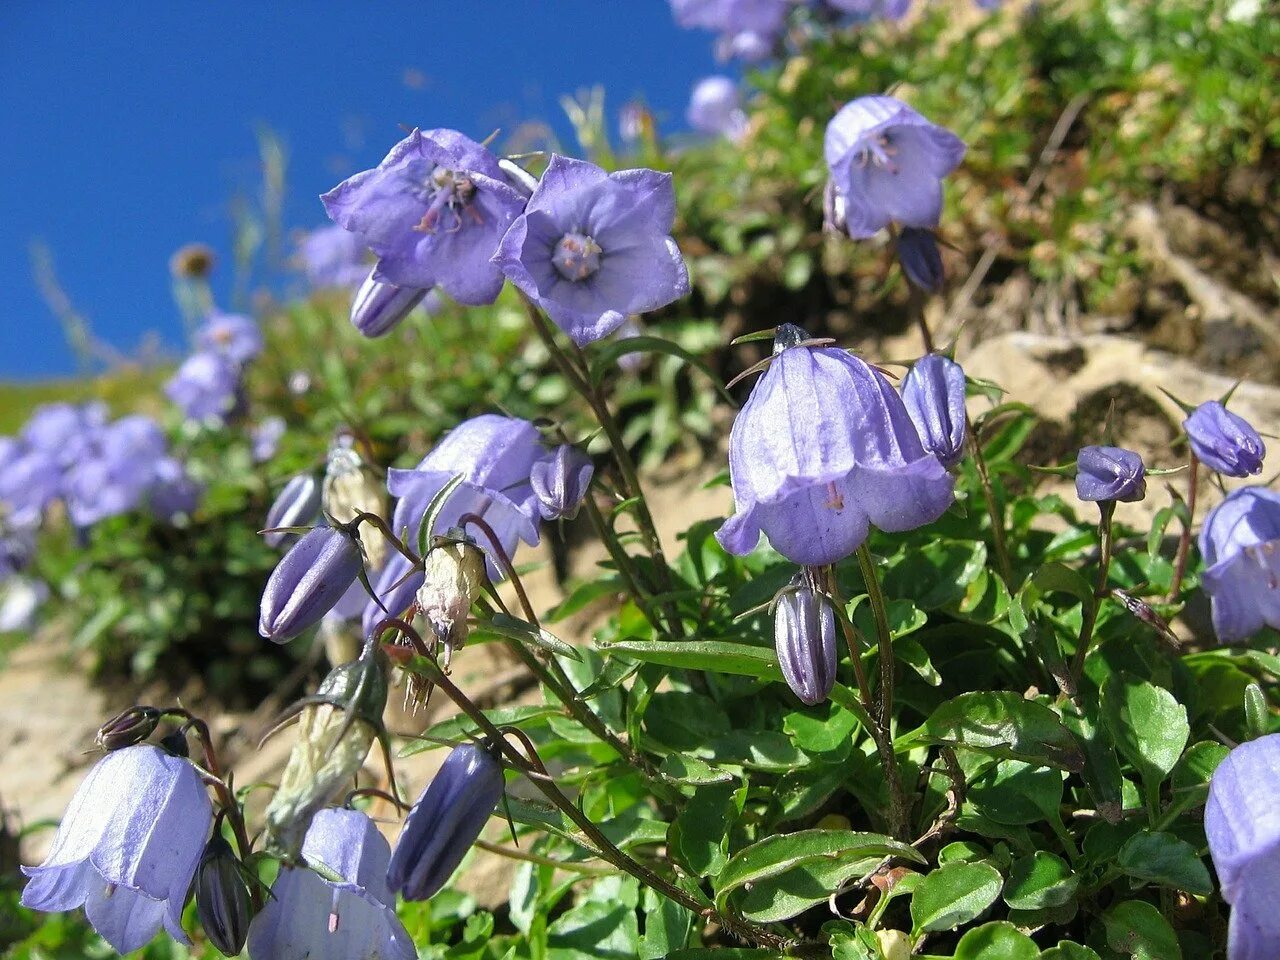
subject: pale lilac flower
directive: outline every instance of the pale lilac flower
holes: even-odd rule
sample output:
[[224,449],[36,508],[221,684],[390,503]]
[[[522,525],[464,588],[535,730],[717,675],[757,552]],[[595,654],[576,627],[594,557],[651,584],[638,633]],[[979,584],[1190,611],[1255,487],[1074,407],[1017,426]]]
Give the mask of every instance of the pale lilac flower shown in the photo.
[[722,34],[715,41],[715,54],[718,61],[740,60],[746,63],[758,63],[771,57],[778,46],[778,35],[750,30]]
[[285,421],[282,417],[273,415],[263,419],[252,431],[250,437],[252,457],[255,463],[262,463],[274,457],[278,449],[280,441],[287,431],[287,426]]
[[0,584],[27,569],[35,554],[37,529],[35,525],[19,525],[0,516]]
[[707,29],[722,34],[734,34],[747,31],[765,35],[776,35],[783,29],[791,0],[669,0],[676,21],[683,27]]
[[21,526],[37,526],[46,507],[64,491],[64,470],[52,453],[32,448],[24,448],[21,453],[7,463],[0,466],[0,512],[8,515],[10,521]]
[[518,288],[541,307],[579,346],[602,338],[621,326],[629,314],[657,309],[685,295],[690,287],[684,261],[670,233],[675,215],[675,199],[670,174],[643,169],[607,173],[596,165],[553,154],[549,165],[526,208],[504,236],[494,260]]
[[221,354],[237,365],[242,366],[255,358],[262,352],[264,345],[263,335],[257,322],[250,316],[214,311],[204,322],[196,333],[197,352],[205,352]]
[[442,129],[426,131],[416,130],[395,146],[378,167],[356,174],[322,197],[330,218],[355,234],[378,255],[375,279],[404,287],[426,289],[439,285],[453,300],[469,305],[493,303],[502,287],[503,274],[490,260],[501,238],[524,206],[524,198],[507,181],[495,158],[485,147],[456,131]]
[[1224,900],[1231,905],[1227,950],[1228,960],[1271,960],[1280,955],[1280,912],[1275,905],[1280,894],[1280,805],[1276,801],[1280,791],[1280,734],[1272,734],[1235,746],[1212,774],[1204,816],[1205,834]]
[[716,75],[702,79],[694,87],[686,113],[686,118],[692,128],[704,134],[721,136],[736,142],[742,139],[747,129],[747,118],[742,106],[737,84],[728,77]]
[[966,388],[965,376],[961,366],[943,355],[934,353],[922,358],[913,365],[901,383],[901,393],[908,412],[926,450],[934,454],[944,466],[951,467],[962,458],[967,434],[967,422],[965,406]]
[[1145,467],[1138,453],[1122,448],[1107,446],[1087,446],[1080,450],[1077,459],[1076,489],[1078,498],[1087,502],[1115,501],[1133,502],[1143,500],[1146,490]]
[[350,287],[361,283],[369,268],[366,260],[368,252],[364,243],[358,235],[337,225],[328,225],[308,231],[298,245],[298,259],[309,282],[316,287]]
[[1265,445],[1257,431],[1243,418],[1229,411],[1218,401],[1209,401],[1197,407],[1182,423],[1195,456],[1212,470],[1225,475],[1240,478],[1261,473],[1266,451]]
[[394,897],[384,879],[391,849],[368,816],[358,810],[324,809],[314,815],[302,846],[302,859],[325,873],[301,866],[282,866],[266,905],[250,926],[248,944],[250,957],[260,960],[414,960],[418,952],[395,911]]
[[918,289],[926,293],[935,293],[941,288],[944,278],[944,269],[937,241],[932,231],[911,227],[903,229],[897,238],[896,247],[901,268],[908,281]]
[[375,338],[385,335],[401,323],[424,298],[429,291],[414,287],[402,287],[375,279],[376,271],[370,271],[353,298],[350,315],[351,324],[366,337]]
[[199,421],[224,421],[234,413],[240,398],[240,375],[237,363],[222,353],[202,350],[189,356],[165,386],[165,393],[182,411],[188,419]]
[[302,537],[279,562],[268,579],[260,604],[259,634],[279,644],[293,638],[317,623],[344,595],[359,575],[362,565],[362,556],[359,540],[342,530],[329,527],[316,527]]
[[594,471],[594,465],[590,457],[572,445],[564,444],[558,447],[546,458],[535,463],[531,469],[530,480],[542,517],[547,520],[573,518],[586,498]]
[[22,870],[30,878],[20,900],[29,909],[60,913],[82,906],[91,925],[116,950],[125,954],[146,945],[163,926],[178,942],[191,943],[181,926],[182,911],[212,823],[213,810],[199,775],[189,761],[144,744],[107,753],[92,769],[73,795],[44,864]]
[[95,442],[98,430],[107,423],[107,410],[104,404],[95,402],[78,405],[63,402],[39,406],[24,426],[20,436],[24,449],[43,453],[53,458],[59,466],[65,467],[75,462],[89,445]]
[[1221,643],[1233,643],[1244,639],[1266,626],[1280,630],[1280,494],[1261,487],[1243,487],[1229,494],[1206,518],[1199,537],[1199,545],[1205,567],[1202,582],[1210,597],[1214,629]]
[[829,347],[801,347],[808,335],[788,323],[779,328],[772,362],[732,424],[729,456],[735,511],[715,535],[728,552],[743,556],[753,551],[762,532],[776,550],[797,564],[817,566],[836,562],[852,554],[868,535],[870,523],[886,531],[910,530],[938,519],[953,502],[953,481],[937,458],[925,450],[901,398],[881,373],[846,351]]
[[148,499],[151,510],[159,519],[172,523],[176,518],[193,514],[198,506],[205,489],[203,484],[191,477],[184,465],[172,457],[164,456],[155,463],[155,476],[150,486]]
[[484,747],[465,743],[453,749],[440,769],[408,813],[387,870],[387,882],[392,891],[400,893],[407,901],[428,900],[442,889],[477,839],[502,796],[504,787],[503,767]]
[[843,201],[845,226],[852,239],[866,239],[893,222],[905,227],[932,228],[938,224],[942,206],[942,179],[958,166],[966,151],[965,145],[954,133],[934,124],[897,99],[887,96],[864,96],[845,104],[827,126],[823,150],[830,173],[830,188]]
[[99,432],[96,442],[66,474],[63,483],[63,494],[71,521],[78,527],[85,528],[105,518],[127,512],[140,505],[156,483],[161,462],[167,455],[167,443],[158,423],[145,415],[129,415],[112,422]]
[[793,589],[782,594],[776,600],[774,642],[780,668],[789,687],[804,704],[813,705],[824,701],[830,693],[836,680],[837,654],[834,611],[825,597],[814,592],[806,572],[801,572],[792,582]]

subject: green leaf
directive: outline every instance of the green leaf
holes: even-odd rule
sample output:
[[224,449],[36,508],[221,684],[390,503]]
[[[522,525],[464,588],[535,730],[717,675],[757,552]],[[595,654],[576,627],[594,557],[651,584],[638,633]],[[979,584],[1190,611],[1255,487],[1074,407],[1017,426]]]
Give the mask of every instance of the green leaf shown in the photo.
[[913,895],[911,906],[913,937],[922,932],[950,931],[979,917],[995,902],[1001,891],[1002,879],[998,871],[983,862],[953,862],[932,871],[920,880]]
[[1074,597],[1084,604],[1093,603],[1093,588],[1081,574],[1061,563],[1053,562],[1041,565],[1032,577],[1028,586],[1033,586],[1041,595],[1053,592],[1064,592]]
[[585,901],[556,918],[547,928],[547,960],[583,960],[605,956],[621,956],[632,955],[639,937],[638,922],[634,909],[623,904],[598,901]]
[[1040,954],[1040,960],[1100,960],[1098,954],[1090,948],[1071,941],[1064,940],[1059,942],[1057,946],[1047,949]]
[[895,654],[910,667],[928,684],[935,687],[941,685],[942,678],[934,666],[926,650],[914,637],[906,637],[895,641],[893,645]]
[[1101,693],[1102,717],[1117,748],[1149,784],[1159,784],[1172,771],[1186,745],[1190,732],[1185,708],[1168,690],[1124,673],[1114,673],[1104,682]]
[[1117,865],[1128,875],[1137,879],[1199,895],[1210,895],[1214,890],[1207,868],[1192,845],[1168,832],[1142,832],[1131,837],[1121,848],[1117,857]]
[[659,768],[659,773],[664,777],[677,783],[694,786],[728,782],[734,779],[734,775],[729,771],[713,766],[698,758],[687,754],[672,753],[665,758]]
[[562,601],[541,619],[553,623],[564,619],[578,612],[596,600],[606,596],[623,593],[627,590],[619,576],[609,576],[604,578],[590,580],[577,585]]
[[674,356],[704,373],[709,379],[712,385],[731,407],[736,407],[737,403],[708,365],[704,361],[677,344],[664,338],[643,335],[610,341],[594,346],[590,372],[592,383],[599,386],[606,374],[615,369],[619,358],[630,353],[655,352]]
[[1075,895],[1079,884],[1079,879],[1063,859],[1046,851],[1037,851],[1030,856],[1019,858],[1012,863],[1003,894],[1006,903],[1014,910],[1039,910],[1068,903]]
[[[911,601],[899,599],[888,601],[886,605],[886,613],[891,637],[895,642],[900,638],[923,628],[928,622],[928,615]],[[865,636],[872,637],[876,636],[876,628],[871,609],[869,604],[864,606],[862,602],[869,599],[865,593],[856,597],[848,604],[847,613],[854,624]]]
[[1244,702],[1245,724],[1246,730],[1251,739],[1255,739],[1264,735],[1268,732],[1270,721],[1270,711],[1266,696],[1260,685],[1255,682],[1248,684],[1245,689]]
[[[768,837],[735,853],[715,879],[717,902],[723,906],[730,893],[747,884],[756,884],[809,863],[827,861],[844,864],[874,858],[893,856],[923,864],[923,858],[913,847],[880,834],[840,830],[814,829]],[[830,893],[829,888],[820,898],[825,900]]]
[[710,698],[688,691],[665,691],[653,695],[644,714],[643,723],[646,733],[660,744],[673,750],[690,751],[705,745],[712,739],[728,733],[730,729],[730,720],[722,708]]
[[488,632],[507,639],[522,643],[531,643],[551,653],[577,661],[582,659],[580,650],[560,639],[546,630],[526,621],[497,612],[491,619],[477,627],[474,633]]
[[1063,790],[1063,776],[1059,770],[1017,761],[1002,761],[995,768],[984,773],[972,783],[967,796],[981,814],[998,823],[1009,825],[1025,825],[1044,821],[1055,823],[1059,822]]
[[[434,725],[422,734],[423,739],[411,740],[402,747],[399,755],[403,757],[439,748],[446,744],[433,741],[459,742],[481,734],[480,728],[467,716],[459,714]],[[484,715],[497,727],[512,725],[525,729],[540,726],[542,721],[549,717],[563,715],[563,709],[557,706],[543,705],[521,705],[496,708],[483,711]]]
[[1114,906],[1103,915],[1107,945],[1112,949],[1135,957],[1139,960],[1183,960],[1176,933],[1153,904],[1143,901],[1125,901]]
[[636,660],[672,667],[700,670],[769,679],[782,679],[773,648],[720,640],[665,641],[623,640],[597,646],[604,655],[621,654]]
[[953,960],[1036,960],[1040,955],[1040,950],[1032,940],[1007,921],[994,921],[965,933],[957,944]]
[[736,820],[740,807],[735,798],[736,790],[732,784],[723,783],[706,786],[696,790],[693,797],[672,823],[668,836],[672,846],[686,866],[699,876],[707,876],[720,872],[728,861],[727,852],[729,830]]
[[669,955],[683,947],[693,926],[694,916],[688,909],[647,888],[644,892],[645,932],[636,945],[637,957],[641,960],[658,960]]
[[920,548],[906,552],[885,574],[884,589],[886,595],[909,599],[924,610],[930,610],[961,602],[965,596],[968,585],[983,572],[987,557],[986,545],[977,541],[955,540],[936,540]]
[[438,490],[429,503],[417,530],[417,545],[419,557],[425,557],[428,550],[430,538],[434,531],[440,514],[449,498],[465,479],[461,473],[453,476]]
[[1033,764],[1077,771],[1083,767],[1084,758],[1078,743],[1050,708],[1007,691],[965,693],[939,706],[923,726],[899,739],[894,748],[902,753],[920,742],[962,747],[1000,758],[1020,760]]
[[1190,809],[1204,805],[1207,799],[1209,783],[1213,773],[1230,751],[1226,746],[1215,741],[1201,741],[1188,748],[1174,769],[1171,780],[1171,800],[1165,816],[1175,817]]

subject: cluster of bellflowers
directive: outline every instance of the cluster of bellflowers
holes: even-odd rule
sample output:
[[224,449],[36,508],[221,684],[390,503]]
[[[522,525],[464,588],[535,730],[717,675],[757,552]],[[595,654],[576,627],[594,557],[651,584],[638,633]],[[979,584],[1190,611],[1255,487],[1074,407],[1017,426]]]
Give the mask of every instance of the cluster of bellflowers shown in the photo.
[[202,322],[195,333],[195,348],[165,385],[164,392],[189,421],[214,426],[224,425],[245,411],[244,373],[247,367],[263,350],[264,342],[260,328],[252,317],[213,310]]

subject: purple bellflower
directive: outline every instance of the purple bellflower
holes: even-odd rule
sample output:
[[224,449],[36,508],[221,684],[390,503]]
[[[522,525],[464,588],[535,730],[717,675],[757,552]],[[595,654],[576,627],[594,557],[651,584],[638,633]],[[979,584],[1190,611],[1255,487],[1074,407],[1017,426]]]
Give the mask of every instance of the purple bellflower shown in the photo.
[[1140,456],[1135,452],[1122,448],[1107,446],[1086,446],[1080,450],[1077,459],[1076,490],[1078,498],[1087,502],[1115,501],[1132,502],[1143,500],[1146,491],[1145,468]]
[[[291,478],[272,503],[265,518],[264,529],[269,530],[280,527],[305,526],[313,524],[319,517],[321,508],[322,490],[320,481],[313,474],[303,473]],[[290,541],[291,534],[281,531],[264,533],[264,539],[268,545],[274,548]]]
[[317,527],[302,537],[279,562],[268,579],[261,601],[259,627],[260,636],[281,643],[293,638],[317,623],[345,594],[359,574],[363,559],[358,539],[344,531],[330,527]]
[[19,526],[38,526],[46,507],[63,493],[65,483],[64,472],[53,455],[39,449],[25,449],[8,463],[0,466],[0,514],[7,514],[9,521]]
[[378,256],[375,279],[403,287],[427,289],[438,285],[457,302],[470,305],[493,303],[502,287],[503,274],[490,260],[503,235],[524,207],[524,197],[508,183],[494,156],[483,146],[453,129],[416,130],[395,146],[379,166],[349,178],[321,198],[332,221],[357,234]]
[[794,589],[784,592],[776,600],[774,642],[780,668],[789,687],[804,704],[814,705],[826,699],[835,683],[837,664],[837,653],[834,611],[828,601],[812,589],[806,573],[802,572],[791,582]]
[[172,523],[176,518],[193,514],[198,506],[205,486],[190,476],[183,464],[172,457],[166,455],[155,462],[155,477],[148,490],[148,500],[151,511],[159,519]]
[[20,900],[29,909],[53,912],[69,911],[82,906],[93,928],[121,954],[142,948],[163,927],[181,943],[190,943],[181,926],[181,913],[212,824],[213,810],[198,773],[188,760],[166,754],[155,746],[141,744],[109,753],[95,765],[76,791],[61,822],[48,857],[39,867],[22,869],[30,878]]
[[501,797],[504,785],[503,767],[482,747],[470,743],[454,748],[439,771],[409,812],[387,869],[387,884],[407,900],[427,900],[441,890],[478,837]]
[[965,155],[965,145],[954,133],[932,123],[901,101],[889,96],[865,96],[847,103],[828,124],[824,140],[824,152],[830,175],[828,193],[834,193],[843,206],[843,226],[853,239],[866,239],[893,222],[905,227],[936,228],[942,209],[942,179],[956,168]]
[[572,445],[565,444],[559,446],[547,457],[535,463],[530,471],[530,483],[538,502],[538,508],[543,518],[548,520],[574,517],[585,499],[594,473],[594,465],[590,457]]
[[858,20],[887,19],[897,20],[905,16],[911,5],[911,0],[826,0],[827,5],[836,10],[852,15]]
[[909,282],[924,293],[935,293],[941,288],[945,275],[937,241],[932,231],[908,226],[902,230],[895,241],[900,265],[904,274]]
[[418,954],[405,928],[396,915],[393,895],[388,889],[385,875],[391,849],[370,818],[360,811],[330,808],[319,811],[312,820],[301,849],[303,860],[324,871],[324,875],[306,867],[282,866],[266,906],[254,919],[249,929],[248,944],[250,957],[277,960],[413,960]]
[[60,466],[65,468],[75,463],[96,440],[98,432],[107,422],[106,406],[98,402],[81,405],[56,403],[39,406],[24,426],[20,437],[25,450],[40,452],[52,458]]
[[370,271],[353,298],[350,316],[352,325],[366,337],[375,338],[385,335],[401,323],[424,298],[428,291],[421,288],[399,286],[377,280],[374,271]]
[[1202,582],[1210,597],[1214,629],[1221,643],[1233,643],[1248,637],[1266,625],[1280,630],[1280,494],[1261,487],[1244,487],[1234,491],[1209,513],[1201,530],[1199,544],[1205,567]]
[[213,351],[200,351],[189,356],[165,385],[164,390],[169,399],[177,405],[188,419],[196,421],[224,421],[233,414],[240,400],[240,372],[237,363],[227,355]]
[[140,505],[160,479],[161,462],[167,457],[167,443],[158,423],[143,415],[131,415],[120,418],[100,430],[94,445],[64,477],[64,494],[70,519],[77,527],[87,527],[105,518],[127,512]]
[[721,34],[716,40],[714,49],[716,58],[721,63],[731,60],[740,60],[747,63],[759,63],[773,55],[778,45],[778,35],[749,30],[732,33]]
[[1236,746],[1217,767],[1211,780],[1204,816],[1205,835],[1224,898],[1231,906],[1227,951],[1230,960],[1269,960],[1280,955],[1280,914],[1275,905],[1280,892],[1280,804],[1275,803],[1280,790],[1280,734],[1271,734]]
[[728,77],[716,75],[704,78],[694,86],[686,113],[686,119],[693,129],[705,134],[724,137],[735,142],[741,140],[747,130],[747,118],[741,104],[741,98],[737,85]]
[[657,309],[687,294],[690,283],[683,259],[670,233],[676,211],[671,175],[646,169],[624,170],[610,174],[594,164],[554,155],[526,208],[503,238],[493,260],[514,284],[541,307],[579,346],[603,338],[621,326],[629,315]]
[[264,339],[258,324],[254,319],[246,315],[225,313],[215,311],[204,322],[196,333],[197,352],[219,353],[241,366],[251,361],[261,353],[264,347]]
[[277,452],[280,443],[287,431],[286,421],[282,417],[273,415],[265,418],[252,429],[250,436],[251,454],[255,463],[263,463],[273,458]]
[[297,259],[311,285],[318,287],[352,287],[361,283],[369,269],[366,260],[367,251],[364,243],[358,235],[337,225],[328,225],[308,231],[298,244]]
[[747,31],[764,35],[775,35],[782,31],[790,5],[790,0],[670,0],[670,4],[677,23],[684,28],[701,28],[724,34],[734,34]]
[[720,543],[728,552],[743,556],[753,551],[762,532],[777,551],[796,563],[815,566],[833,563],[852,554],[868,535],[870,523],[886,531],[904,531],[930,523],[942,515],[953,501],[953,480],[935,456],[925,450],[900,396],[881,373],[842,349],[800,346],[808,334],[786,323],[777,332],[772,363],[756,385],[731,428],[729,460],[736,511],[716,533]]
[[1215,400],[1201,404],[1182,422],[1194,455],[1209,468],[1224,475],[1240,478],[1261,473],[1266,450],[1260,435],[1245,419],[1227,410],[1221,402]]
[[917,430],[924,448],[936,456],[945,467],[951,467],[963,457],[967,431],[965,400],[965,375],[960,365],[940,354],[930,354],[915,363],[901,383],[901,394],[909,415]]

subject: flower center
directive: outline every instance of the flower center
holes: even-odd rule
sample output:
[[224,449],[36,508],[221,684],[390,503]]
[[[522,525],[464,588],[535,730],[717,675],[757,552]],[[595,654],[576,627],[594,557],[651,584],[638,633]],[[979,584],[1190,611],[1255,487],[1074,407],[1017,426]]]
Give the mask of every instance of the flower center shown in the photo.
[[560,238],[555,247],[551,258],[556,271],[565,279],[576,282],[584,281],[599,270],[602,248],[589,236],[578,233],[567,233]]
[[899,169],[894,158],[899,150],[894,146],[890,135],[886,133],[870,138],[864,139],[861,148],[857,162],[859,166],[864,167],[869,164],[886,169],[890,174],[897,174]]
[[476,191],[475,184],[465,171],[454,171],[437,166],[432,172],[425,185],[428,200],[428,207],[421,220],[414,228],[418,232],[434,233],[438,230],[448,233],[458,232],[464,225],[463,213],[467,214],[477,224],[483,222],[479,212],[470,205]]

